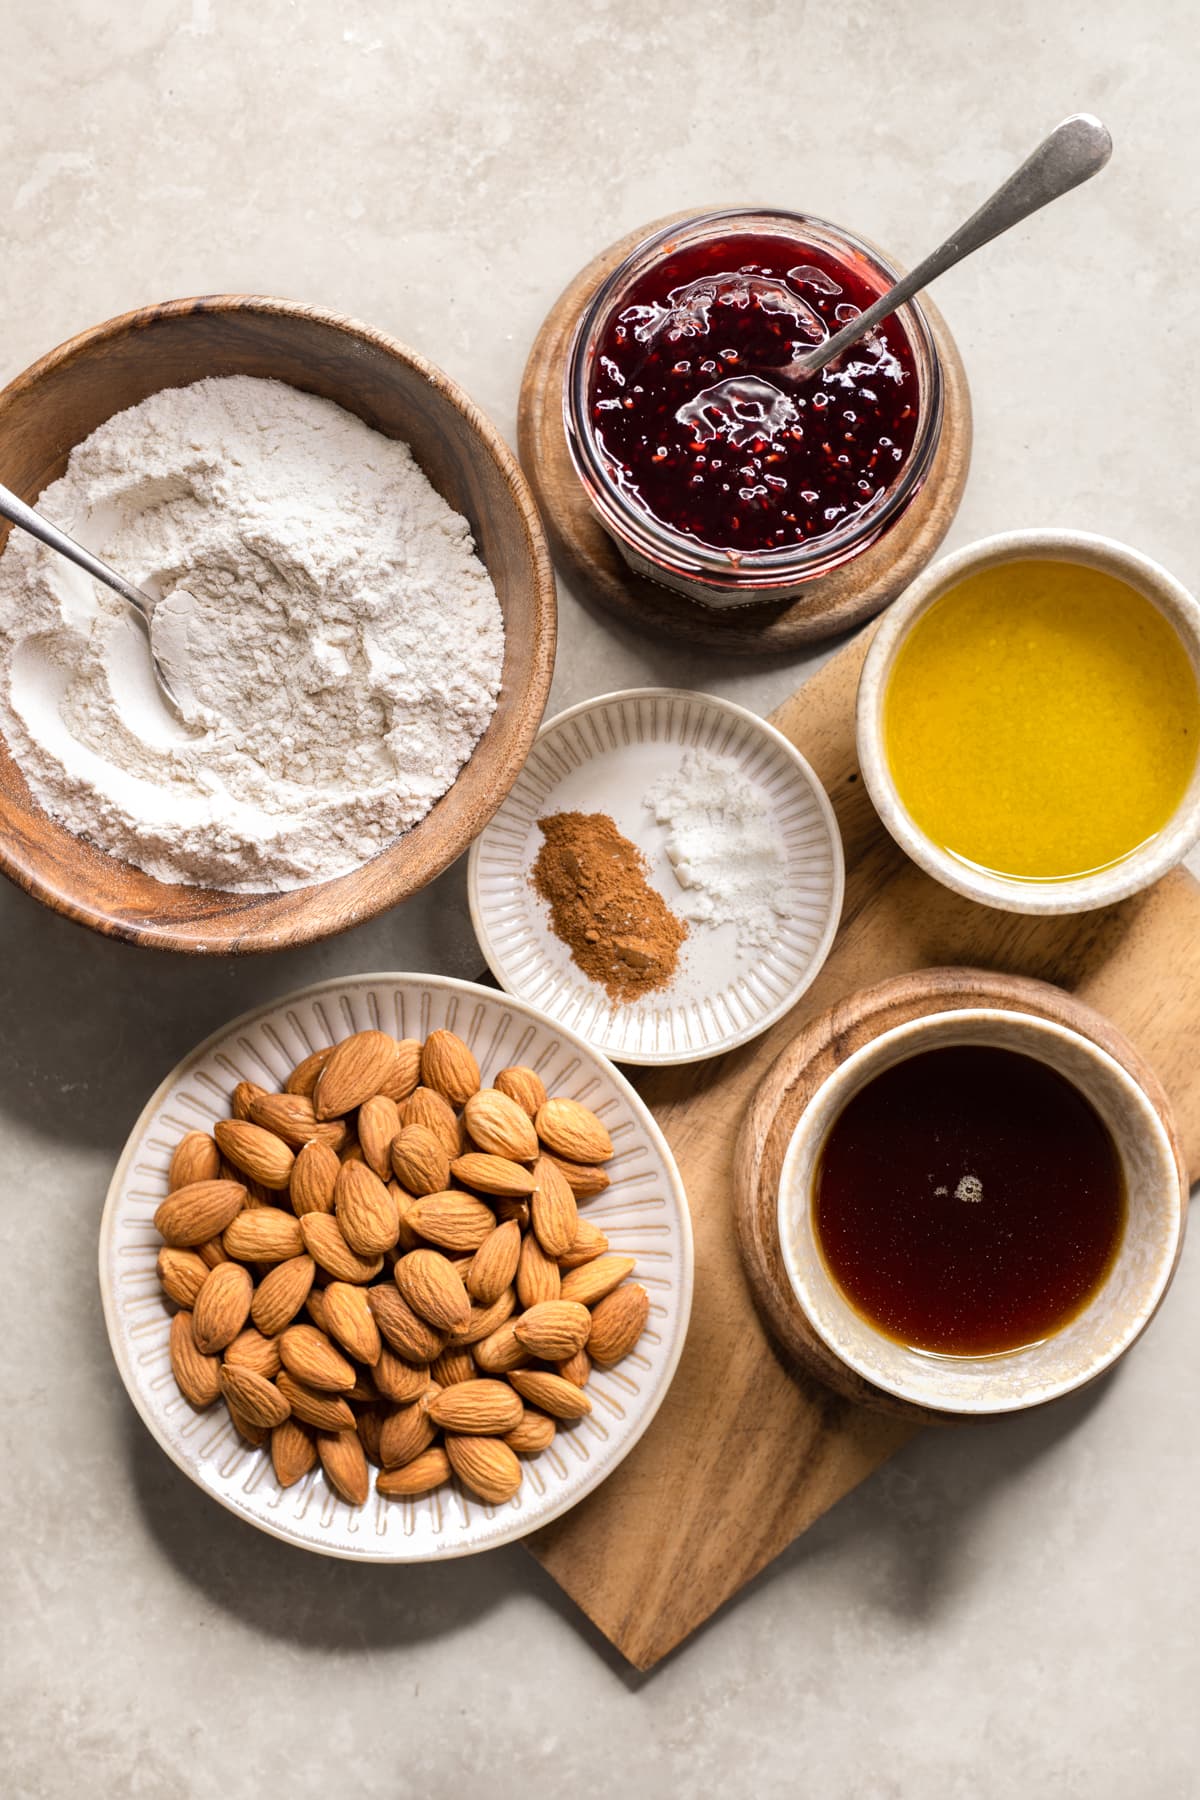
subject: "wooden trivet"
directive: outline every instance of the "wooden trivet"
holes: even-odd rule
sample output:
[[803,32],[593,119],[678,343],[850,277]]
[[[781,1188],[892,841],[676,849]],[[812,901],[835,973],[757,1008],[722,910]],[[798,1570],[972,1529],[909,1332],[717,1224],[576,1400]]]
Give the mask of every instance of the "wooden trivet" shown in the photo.
[[1031,1013],[1072,1029],[1095,1042],[1124,1067],[1143,1088],[1162,1118],[1183,1174],[1182,1153],[1166,1095],[1156,1075],[1123,1034],[1093,1008],[1057,987],[1027,978],[966,968],[941,968],[898,976],[846,997],[806,1024],[769,1070],[756,1091],[738,1137],[734,1157],[736,1226],[743,1259],[756,1299],[778,1341],[797,1364],[848,1399],[918,1423],[950,1423],[954,1418],[885,1393],[841,1362],[814,1333],[794,1299],[784,1266],[775,1223],[780,1173],[793,1130],[817,1087],[855,1052],[887,1030],[928,1015],[981,1006]]
[[850,1401],[793,1364],[762,1321],[739,1256],[733,1217],[735,1141],[758,1086],[776,1059],[807,1023],[852,993],[913,970],[952,964],[1019,973],[1054,983],[1096,1007],[1126,1034],[1166,1087],[1187,1163],[1200,1166],[1200,885],[1182,869],[1119,906],[1079,916],[1036,918],[984,909],[938,886],[904,858],[875,816],[855,765],[854,695],[870,629],[845,646],[771,718],[810,761],[834,801],[847,857],[846,901],[837,943],[820,976],[795,1009],[760,1039],[716,1061],[634,1074],[677,1156],[689,1198],[696,1248],[694,1311],[681,1364],[660,1413],[633,1452],[593,1496],[530,1540],[532,1552],[628,1660],[643,1670],[655,1664],[914,1433],[914,1423]]
[[541,512],[557,563],[581,597],[647,631],[745,656],[782,651],[847,630],[874,616],[908,586],[934,554],[957,511],[968,471],[972,436],[969,392],[961,358],[944,320],[925,294],[919,296],[938,348],[943,371],[944,417],[939,446],[927,479],[902,516],[879,542],[839,569],[806,584],[802,599],[728,608],[711,608],[632,572],[596,518],[570,460],[563,421],[563,389],[567,349],[578,319],[600,284],[639,241],[689,212],[680,212],[633,231],[598,255],[573,279],[553,307],[535,339],[523,376],[518,417],[518,454]]

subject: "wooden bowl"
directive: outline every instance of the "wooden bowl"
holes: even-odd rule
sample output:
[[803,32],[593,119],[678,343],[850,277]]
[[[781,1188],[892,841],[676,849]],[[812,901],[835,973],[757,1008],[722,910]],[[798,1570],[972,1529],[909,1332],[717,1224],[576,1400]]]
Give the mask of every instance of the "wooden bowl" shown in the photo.
[[259,296],[226,295],[182,300],[138,310],[95,327],[49,353],[0,393],[0,479],[30,503],[64,471],[71,448],[107,419],[161,389],[234,373],[274,378],[330,399],[387,435],[405,440],[433,486],[468,520],[503,610],[506,638],[500,697],[489,727],[451,788],[419,823],[363,867],[328,882],[281,893],[236,894],[165,883],[100,851],[51,820],[32,799],[20,771],[0,739],[0,869],[28,892],[70,918],[128,942],[187,952],[238,953],[291,947],[349,929],[413,895],[465,850],[506,796],[536,735],[553,673],[556,627],[555,581],[538,514],[519,466],[498,433],[461,390],[434,366],[383,333],[320,308]]

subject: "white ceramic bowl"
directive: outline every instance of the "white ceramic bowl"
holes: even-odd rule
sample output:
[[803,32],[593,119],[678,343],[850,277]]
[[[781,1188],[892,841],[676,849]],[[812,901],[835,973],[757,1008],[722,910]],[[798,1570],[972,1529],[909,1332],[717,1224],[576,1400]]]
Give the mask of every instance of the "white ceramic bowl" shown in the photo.
[[[545,723],[511,792],[471,848],[468,881],[472,919],[485,957],[497,980],[622,1064],[676,1064],[717,1056],[757,1036],[789,1009],[817,976],[832,945],[842,910],[845,862],[832,805],[813,769],[785,737],[757,714],[716,696],[667,688],[627,689],[583,702]],[[626,1004],[616,1004],[571,961],[570,951],[555,935],[528,877],[542,841],[537,820],[549,813],[570,810],[605,813],[647,855],[652,883],[677,910],[684,897],[666,853],[667,833],[643,802],[657,779],[676,770],[688,749],[700,747],[732,760],[768,803],[794,901],[792,913],[776,920],[768,946],[739,951],[735,926],[692,927],[671,985]]]
[[[141,1417],[162,1448],[194,1482],[232,1512],[276,1537],[324,1554],[380,1563],[428,1561],[461,1556],[509,1542],[549,1523],[593,1490],[633,1447],[655,1415],[673,1376],[686,1336],[692,1289],[692,1237],[686,1199],[670,1150],[649,1111],[623,1077],[579,1039],[506,995],[445,977],[377,973],[328,981],[242,1016],[194,1050],[152,1095],[126,1144],[109,1188],[100,1230],[100,1282],[107,1329],[119,1372]],[[182,1134],[227,1115],[227,1097],[239,1078],[278,1088],[291,1066],[311,1050],[373,1025],[411,1038],[445,1025],[467,1039],[486,1079],[509,1063],[535,1066],[550,1090],[580,1098],[604,1120],[614,1141],[611,1188],[585,1204],[586,1216],[605,1231],[614,1252],[637,1257],[635,1275],[651,1296],[649,1324],[637,1346],[617,1366],[592,1373],[592,1415],[558,1431],[551,1447],[524,1462],[525,1478],[516,1498],[501,1507],[486,1506],[453,1484],[415,1501],[389,1501],[372,1494],[365,1508],[351,1509],[332,1492],[319,1468],[287,1491],[275,1479],[267,1450],[253,1450],[236,1434],[223,1403],[198,1413],[178,1394],[167,1350],[170,1313],[154,1273],[159,1240],[151,1218],[164,1193],[171,1150]]]
[[[1060,1025],[1025,1013],[979,1008],[932,1015],[887,1031],[848,1058],[816,1091],[797,1125],[781,1170],[777,1224],[783,1260],[793,1292],[809,1324],[834,1355],[877,1388],[926,1408],[971,1416],[1004,1413],[1040,1404],[1086,1384],[1117,1360],[1148,1325],[1169,1284],[1181,1249],[1188,1195],[1164,1124],[1146,1094],[1126,1070],[1090,1040]],[[987,1356],[951,1356],[908,1347],[883,1333],[851,1305],[825,1265],[813,1226],[812,1190],[817,1162],[830,1128],[849,1100],[880,1072],[927,1049],[964,1044],[1006,1047],[1036,1058],[1063,1074],[1091,1102],[1107,1125],[1120,1156],[1127,1196],[1127,1215],[1122,1240],[1107,1278],[1080,1314],[1060,1331],[1035,1345]]]
[[886,690],[895,659],[910,629],[944,594],[970,576],[1003,563],[1037,559],[1082,564],[1120,579],[1146,597],[1172,623],[1200,681],[1200,603],[1166,570],[1137,551],[1102,536],[1060,530],[1010,531],[980,541],[929,566],[892,606],[874,635],[859,680],[856,721],[858,757],[865,784],[884,826],[914,862],[943,885],[971,899],[999,909],[1036,914],[1071,914],[1107,905],[1147,887],[1184,859],[1200,837],[1200,760],[1175,814],[1153,840],[1111,867],[1076,879],[1038,882],[1004,878],[964,863],[933,842],[915,823],[899,796],[886,753],[883,725]]

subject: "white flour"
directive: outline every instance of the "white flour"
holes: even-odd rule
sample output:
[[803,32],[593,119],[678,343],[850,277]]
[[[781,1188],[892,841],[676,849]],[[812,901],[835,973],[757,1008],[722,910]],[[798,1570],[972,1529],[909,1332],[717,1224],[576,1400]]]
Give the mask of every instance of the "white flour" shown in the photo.
[[165,881],[258,892],[325,880],[363,863],[421,818],[452,783],[495,711],[503,653],[503,623],[492,582],[473,551],[468,525],[436,493],[405,448],[331,403],[279,383],[232,376],[161,392],[108,421],[73,451],[67,472],[37,502],[46,515],[151,594],[172,595],[164,647],[198,705],[189,726],[176,721],[158,697],[144,640],[120,600],[24,533],[13,529],[0,562],[0,724],[37,800],[69,829]]
[[768,802],[733,759],[699,748],[686,752],[677,771],[661,778],[645,797],[657,821],[669,829],[665,849],[684,896],[670,901],[676,913],[692,922],[711,925],[735,924],[739,949],[763,949],[776,939],[778,919],[791,913],[786,856]]

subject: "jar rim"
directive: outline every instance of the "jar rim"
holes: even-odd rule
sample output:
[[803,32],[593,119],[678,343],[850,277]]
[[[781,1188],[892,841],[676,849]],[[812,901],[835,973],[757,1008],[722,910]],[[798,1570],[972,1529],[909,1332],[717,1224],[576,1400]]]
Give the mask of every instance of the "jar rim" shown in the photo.
[[624,289],[656,259],[665,246],[685,243],[731,227],[743,232],[781,229],[843,255],[848,251],[864,261],[886,290],[901,276],[873,246],[839,225],[810,214],[770,207],[732,207],[693,214],[664,225],[640,240],[602,282],[580,315],[568,346],[563,394],[563,414],[567,445],[576,472],[607,530],[636,554],[693,583],[728,589],[743,584],[762,589],[786,585],[830,571],[874,543],[910,502],[928,474],[939,441],[943,411],[943,387],[940,357],[929,321],[916,299],[904,303],[895,313],[913,351],[918,383],[918,424],[914,444],[898,474],[877,501],[826,534],[801,543],[742,553],[721,549],[671,529],[632,502],[611,475],[592,428],[588,389],[600,335]]

